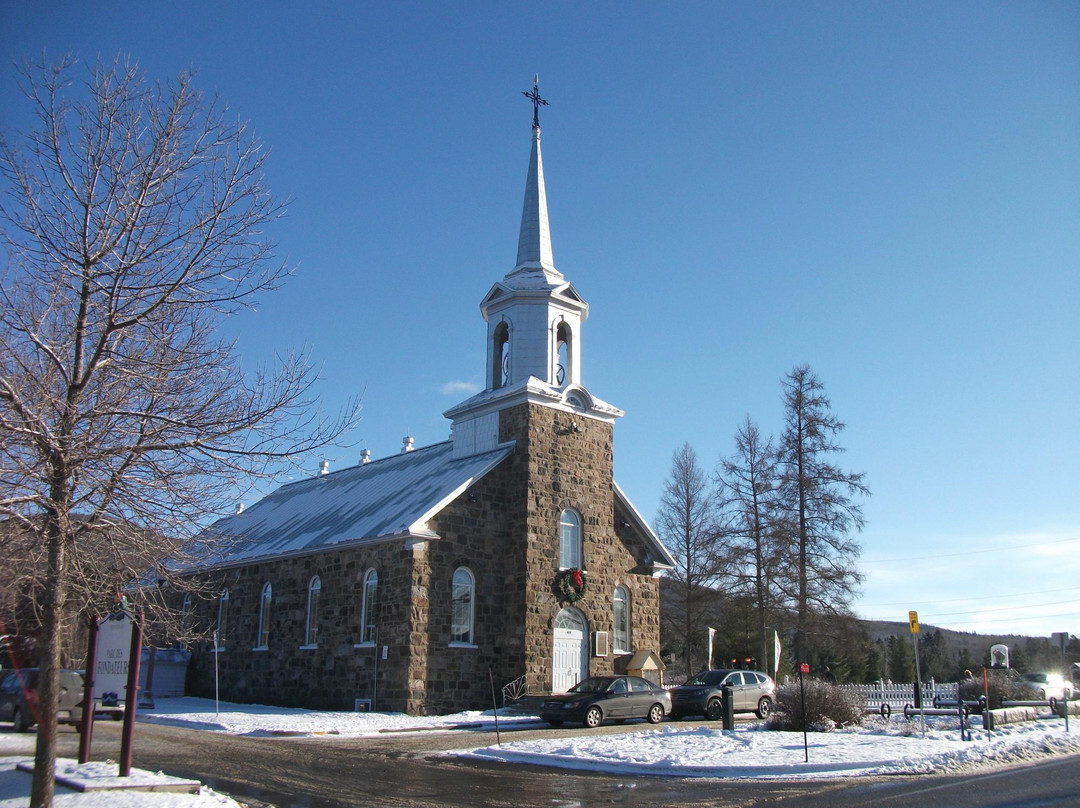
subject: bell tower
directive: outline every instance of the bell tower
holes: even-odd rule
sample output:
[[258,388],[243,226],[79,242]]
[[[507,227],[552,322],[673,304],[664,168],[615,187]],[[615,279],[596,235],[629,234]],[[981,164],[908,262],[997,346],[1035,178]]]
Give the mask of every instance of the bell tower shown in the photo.
[[498,411],[528,401],[612,422],[623,412],[591,396],[582,385],[582,328],[590,308],[578,291],[554,266],[540,141],[539,108],[548,104],[539,94],[536,80],[532,90],[523,94],[532,101],[534,109],[531,146],[515,267],[490,288],[479,306],[487,325],[486,373],[484,391],[443,413],[452,420],[456,455],[462,456],[493,448],[498,442]]

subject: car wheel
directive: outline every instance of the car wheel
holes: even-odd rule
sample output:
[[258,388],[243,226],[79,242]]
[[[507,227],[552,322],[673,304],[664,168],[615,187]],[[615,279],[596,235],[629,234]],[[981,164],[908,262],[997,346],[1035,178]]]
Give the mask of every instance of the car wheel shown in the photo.
[[722,716],[722,704],[720,699],[716,698],[709,700],[706,706],[706,710],[705,715],[707,719],[713,721],[720,720]]
[[592,706],[587,711],[584,717],[583,723],[586,728],[596,728],[601,724],[603,718],[601,709],[596,706]]
[[664,717],[664,707],[660,704],[654,704],[650,709],[647,716],[648,722],[654,724],[660,723]]
[[21,708],[15,706],[12,716],[12,721],[14,726],[14,730],[18,732],[27,732],[32,725],[26,721],[23,715]]
[[1038,693],[1037,694],[1039,700],[1046,700],[1047,696],[1046,695],[1046,691],[1043,689],[1039,689]]
[[770,698],[766,697],[762,697],[759,701],[756,713],[759,719],[765,719],[772,713],[772,702]]
[[558,727],[562,726],[564,722],[561,720],[548,720],[549,725],[553,727]]

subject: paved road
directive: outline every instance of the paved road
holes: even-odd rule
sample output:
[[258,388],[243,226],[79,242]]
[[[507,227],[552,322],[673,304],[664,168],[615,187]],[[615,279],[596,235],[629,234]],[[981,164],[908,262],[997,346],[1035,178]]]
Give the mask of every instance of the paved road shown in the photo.
[[[277,808],[342,808],[349,806],[507,808],[511,806],[666,806],[818,808],[923,808],[930,804],[946,808],[1062,808],[1080,805],[1080,755],[1012,768],[962,776],[847,778],[828,781],[758,782],[585,774],[538,767],[466,761],[439,755],[440,751],[495,744],[495,733],[475,732],[393,734],[376,738],[248,738],[140,723],[136,729],[135,766],[200,779],[255,806],[271,805]],[[106,721],[96,726],[93,759],[118,757],[119,727]],[[503,733],[503,739],[581,735],[583,730],[546,730]],[[61,729],[61,755],[77,754],[77,734]],[[633,732],[648,725],[600,728],[603,733]]]

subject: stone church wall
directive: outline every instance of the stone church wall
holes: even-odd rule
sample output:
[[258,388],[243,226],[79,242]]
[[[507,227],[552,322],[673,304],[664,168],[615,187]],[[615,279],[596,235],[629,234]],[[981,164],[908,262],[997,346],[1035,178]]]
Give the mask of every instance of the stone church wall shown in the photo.
[[[583,562],[589,578],[586,595],[573,605],[583,613],[588,623],[589,674],[613,673],[615,656],[592,656],[595,631],[606,631],[613,638],[613,593],[618,584],[627,588],[630,604],[631,650],[659,650],[659,582],[650,575],[645,541],[616,506],[612,483],[613,453],[612,424],[537,405],[525,404],[500,412],[500,439],[517,441],[509,457],[436,515],[428,525],[441,539],[398,541],[265,562],[215,574],[230,593],[225,649],[217,654],[222,699],[326,709],[353,709],[355,699],[370,699],[375,709],[419,714],[488,708],[503,685],[526,674],[529,693],[548,693],[552,685],[553,624],[563,603],[554,583],[559,570],[559,519],[564,508],[575,508],[583,518]],[[464,565],[474,578],[474,642],[465,646],[451,642],[453,572]],[[379,573],[379,636],[377,644],[359,645],[364,574],[373,567]],[[187,690],[194,695],[213,696],[215,656],[204,643],[193,654]],[[321,582],[318,648],[303,647],[309,582],[317,574]],[[261,589],[268,580],[272,584],[271,633],[267,650],[256,650]],[[206,626],[216,621],[218,601],[208,599],[197,611]]]
[[[659,650],[659,582],[648,573],[645,541],[631,530],[629,521],[616,511],[613,487],[613,425],[576,414],[530,404],[502,412],[501,439],[518,439],[518,448],[527,447],[527,461],[518,482],[527,491],[525,516],[527,539],[526,563],[519,578],[526,600],[525,659],[530,692],[549,692],[552,685],[552,650],[555,617],[563,607],[571,605],[583,613],[588,624],[589,674],[612,674],[615,656],[596,657],[592,654],[595,631],[606,631],[613,637],[613,598],[616,585],[626,587],[630,601],[631,650]],[[573,604],[561,600],[555,584],[559,568],[559,519],[564,509],[573,507],[583,518],[583,566],[589,579],[585,597]]]
[[[193,651],[187,686],[189,694],[210,697],[214,695],[214,664],[216,655],[222,699],[247,703],[263,703],[324,709],[353,709],[356,698],[371,700],[379,710],[404,710],[407,698],[408,641],[405,619],[409,613],[411,553],[399,542],[271,561],[214,573],[215,589],[229,588],[227,627],[222,642],[224,649],[214,655],[211,643],[200,643]],[[379,643],[360,644],[363,578],[371,567],[379,572]],[[319,633],[317,648],[304,648],[308,587],[313,575],[320,576]],[[267,581],[272,585],[271,628],[267,650],[256,650],[262,588]],[[203,601],[196,609],[196,620],[211,627],[217,620],[218,600]],[[381,659],[381,646],[387,645],[387,660]]]

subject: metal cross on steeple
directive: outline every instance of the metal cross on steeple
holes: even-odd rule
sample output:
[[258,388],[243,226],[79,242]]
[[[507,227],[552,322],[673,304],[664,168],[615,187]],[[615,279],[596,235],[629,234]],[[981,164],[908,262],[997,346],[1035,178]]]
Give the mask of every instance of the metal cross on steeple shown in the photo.
[[538,90],[538,73],[534,77],[534,86],[531,92],[525,91],[521,93],[533,102],[534,112],[533,127],[539,130],[539,122],[538,115],[539,107],[548,105],[548,102],[540,97]]

